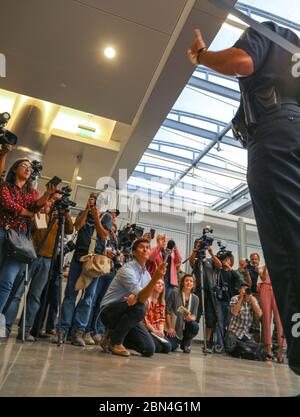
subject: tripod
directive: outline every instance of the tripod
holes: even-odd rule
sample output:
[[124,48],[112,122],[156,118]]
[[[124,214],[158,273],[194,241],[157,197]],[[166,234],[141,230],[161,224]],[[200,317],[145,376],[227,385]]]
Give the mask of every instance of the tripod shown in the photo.
[[204,283],[204,272],[206,255],[205,253],[205,249],[200,249],[197,254],[195,260],[194,266],[192,272],[195,278],[197,279],[196,269],[198,269],[200,281],[200,285],[202,309],[201,315],[203,319],[202,326],[203,326],[204,344],[203,354],[211,353],[211,350],[207,348],[206,331],[207,328],[206,323],[206,318],[205,295],[205,291],[206,291],[210,299],[216,320],[216,326],[217,326],[223,342],[224,347],[225,346],[224,339],[222,331],[220,324],[219,312],[217,307],[216,296],[207,275],[206,280],[207,288],[205,288]]
[[[40,310],[39,317],[36,324],[35,329],[36,334],[40,336],[40,332],[45,315],[47,305],[47,301],[51,280],[52,279],[59,279],[58,300],[58,305],[57,340],[57,345],[60,346],[63,342],[62,334],[61,329],[61,307],[62,301],[61,297],[62,291],[63,267],[64,261],[64,248],[65,226],[65,209],[59,206],[56,207],[57,211],[56,218],[58,221],[58,229],[56,234],[51,263],[49,272],[47,285],[45,291],[43,304]],[[58,262],[58,267],[56,273],[54,274],[54,269]]]

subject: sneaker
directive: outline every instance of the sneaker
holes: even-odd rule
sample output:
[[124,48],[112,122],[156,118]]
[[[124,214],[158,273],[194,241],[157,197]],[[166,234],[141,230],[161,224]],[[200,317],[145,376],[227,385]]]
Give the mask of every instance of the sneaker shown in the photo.
[[[35,337],[30,334],[30,330],[25,330],[24,340],[28,342],[34,342],[36,340]],[[16,339],[19,340],[23,340],[23,334],[22,329],[19,328],[19,329]]]
[[84,341],[86,345],[94,345],[96,344],[93,338],[90,333],[86,333],[84,336]]
[[72,337],[71,344],[75,346],[83,347],[87,346],[86,345],[84,338],[84,332],[79,330],[76,330]]
[[126,350],[126,348],[121,344],[117,344],[110,347],[111,352],[116,355],[121,356],[127,357],[130,356],[130,352]]
[[[55,335],[50,336],[50,342],[54,344],[58,344],[59,342],[58,333],[56,330]],[[65,343],[66,339],[66,335],[62,330],[60,333],[60,342],[61,344]]]
[[225,351],[224,346],[218,345],[217,344],[214,348],[214,352],[218,354],[223,354]]

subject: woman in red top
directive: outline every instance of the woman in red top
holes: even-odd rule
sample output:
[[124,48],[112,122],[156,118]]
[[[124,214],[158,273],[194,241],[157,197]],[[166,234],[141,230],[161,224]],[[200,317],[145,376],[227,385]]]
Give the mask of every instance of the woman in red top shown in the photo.
[[153,289],[151,298],[148,303],[148,306],[145,319],[145,323],[146,327],[149,331],[155,344],[155,353],[169,353],[171,350],[171,345],[169,342],[164,336],[165,312],[166,308],[165,297],[165,289],[164,280],[160,279],[156,284]]
[[51,194],[55,191],[56,187],[51,184],[47,185],[45,194],[40,198],[38,191],[33,189],[30,179],[32,168],[29,159],[22,159],[16,161],[9,170],[5,181],[0,180],[0,313],[1,313],[8,299],[16,277],[22,266],[21,262],[11,257],[6,257],[5,249],[6,229],[12,229],[22,233],[27,233],[29,229],[31,221],[35,213],[39,211]]

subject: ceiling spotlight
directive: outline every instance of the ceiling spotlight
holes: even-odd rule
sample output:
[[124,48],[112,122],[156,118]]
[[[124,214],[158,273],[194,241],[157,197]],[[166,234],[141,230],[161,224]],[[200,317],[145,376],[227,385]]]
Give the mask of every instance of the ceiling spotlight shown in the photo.
[[104,51],[104,54],[107,58],[112,59],[115,57],[116,53],[115,49],[111,47],[107,47]]
[[77,179],[76,177],[77,181],[81,181],[82,179],[82,177],[78,176],[77,175]]

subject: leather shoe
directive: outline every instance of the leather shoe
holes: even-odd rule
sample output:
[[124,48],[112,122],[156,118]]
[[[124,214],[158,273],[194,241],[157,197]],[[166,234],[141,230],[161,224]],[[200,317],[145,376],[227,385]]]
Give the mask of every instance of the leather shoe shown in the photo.
[[126,348],[121,344],[118,344],[111,346],[110,349],[113,354],[126,357],[130,356],[130,352],[126,350]]

